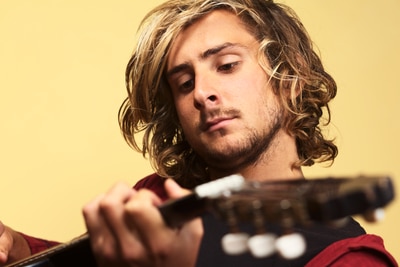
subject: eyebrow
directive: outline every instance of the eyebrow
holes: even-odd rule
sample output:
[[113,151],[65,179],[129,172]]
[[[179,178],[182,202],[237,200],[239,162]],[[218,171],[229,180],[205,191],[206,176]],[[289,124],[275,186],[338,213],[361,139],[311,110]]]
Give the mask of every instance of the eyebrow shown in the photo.
[[228,42],[223,44],[207,50],[201,54],[200,58],[204,60],[213,55],[217,54],[223,50],[227,48],[235,47],[236,46],[240,46],[237,44]]
[[[232,43],[228,42],[226,43],[222,43],[224,44],[208,49],[200,54],[200,59],[204,60],[210,57],[211,56],[215,55],[228,48],[237,47],[243,47],[245,46],[236,43]],[[172,68],[167,72],[167,76],[168,78],[172,76],[177,73],[189,68],[191,64],[186,63],[182,63]]]

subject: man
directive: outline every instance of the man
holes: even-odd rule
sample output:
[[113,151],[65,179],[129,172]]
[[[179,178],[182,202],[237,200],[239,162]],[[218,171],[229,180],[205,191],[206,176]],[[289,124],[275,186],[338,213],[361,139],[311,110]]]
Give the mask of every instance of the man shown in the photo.
[[[333,161],[338,153],[333,141],[323,138],[320,126],[324,117],[328,123],[330,118],[328,102],[336,95],[336,83],[325,70],[319,58],[312,48],[312,43],[301,23],[289,8],[264,0],[171,0],[154,9],[144,20],[139,41],[126,71],[128,95],[120,110],[120,124],[125,138],[131,146],[149,156],[157,172],[138,182],[134,189],[125,184],[118,184],[85,206],[83,211],[94,254],[100,266],[320,266],[398,266],[385,250],[379,237],[365,234],[364,230],[352,219],[343,229],[333,230],[322,225],[306,228],[295,228],[305,236],[309,247],[305,255],[295,260],[285,260],[277,256],[254,260],[250,255],[227,256],[220,251],[219,239],[226,230],[223,226],[207,215],[189,222],[174,230],[165,224],[157,208],[165,199],[182,197],[194,186],[238,172],[249,180],[260,181],[304,178],[300,167],[318,162]],[[27,236],[1,225],[0,258],[1,262],[17,260],[54,244]],[[135,133],[145,131],[141,146],[135,138]],[[273,231],[276,226],[268,225]]]

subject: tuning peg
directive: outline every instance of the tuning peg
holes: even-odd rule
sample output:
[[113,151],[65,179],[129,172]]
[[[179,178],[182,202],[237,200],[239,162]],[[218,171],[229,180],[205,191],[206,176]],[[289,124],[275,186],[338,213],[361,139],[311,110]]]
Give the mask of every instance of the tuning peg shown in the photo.
[[275,245],[277,250],[283,258],[288,259],[294,259],[299,257],[305,252],[306,248],[306,243],[305,239],[301,234],[295,233],[290,233],[292,234],[287,234],[277,238]]
[[221,241],[222,247],[225,253],[229,255],[237,255],[242,254],[249,250],[247,245],[249,239],[249,235],[246,233],[238,232],[236,233],[229,233],[224,236],[223,237]]
[[364,219],[369,222],[378,222],[383,220],[385,216],[385,213],[383,209],[381,208],[377,208],[379,209],[372,210],[367,212],[363,214]]
[[276,251],[275,244],[277,237],[275,234],[267,233],[263,233],[265,234],[261,234],[255,235],[249,238],[248,242],[248,246],[250,251],[254,257],[259,258],[267,257],[273,255]]

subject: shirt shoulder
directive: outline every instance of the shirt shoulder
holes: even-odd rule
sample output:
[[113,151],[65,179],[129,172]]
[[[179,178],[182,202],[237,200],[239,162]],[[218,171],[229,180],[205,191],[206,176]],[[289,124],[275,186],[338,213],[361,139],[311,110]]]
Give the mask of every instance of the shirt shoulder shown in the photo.
[[57,245],[61,243],[60,242],[52,241],[34,237],[27,235],[23,233],[19,232],[19,233],[26,241],[30,249],[32,255],[48,249]]
[[168,198],[167,194],[164,188],[164,183],[166,179],[160,176],[155,173],[153,173],[141,179],[135,184],[133,188],[137,190],[142,189],[144,188],[152,191],[162,199],[165,200]]
[[396,261],[390,253],[385,248],[382,238],[378,236],[369,234],[365,234],[360,236],[341,240],[334,243],[327,247],[310,261],[305,267],[318,267],[322,266],[339,267],[355,266],[376,267],[397,267],[398,265]]

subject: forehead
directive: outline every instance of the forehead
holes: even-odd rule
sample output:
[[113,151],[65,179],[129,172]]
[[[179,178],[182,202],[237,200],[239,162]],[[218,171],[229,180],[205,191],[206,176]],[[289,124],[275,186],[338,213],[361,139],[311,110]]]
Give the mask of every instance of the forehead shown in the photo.
[[219,46],[224,43],[232,43],[245,44],[256,41],[255,39],[246,28],[238,16],[231,12],[226,10],[215,10],[206,15],[189,26],[180,32],[172,43],[168,58],[167,67],[168,69],[181,61],[187,60],[187,57],[196,57],[208,49]]

